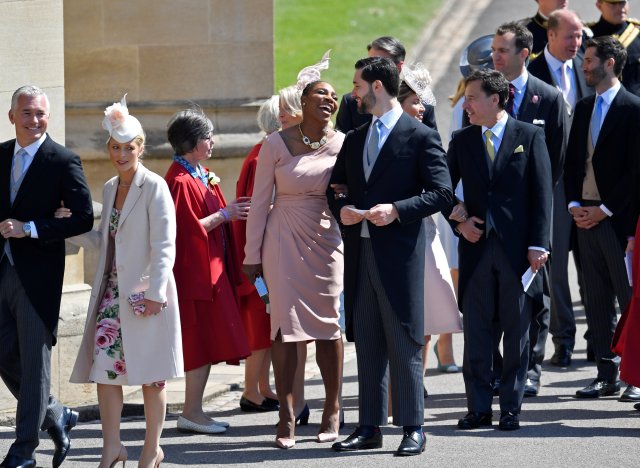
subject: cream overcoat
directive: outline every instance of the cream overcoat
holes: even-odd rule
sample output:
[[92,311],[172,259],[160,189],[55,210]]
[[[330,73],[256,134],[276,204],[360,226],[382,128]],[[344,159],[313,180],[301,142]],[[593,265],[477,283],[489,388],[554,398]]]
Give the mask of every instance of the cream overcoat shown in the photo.
[[[110,260],[115,255],[119,293],[119,304],[123,346],[129,385],[140,385],[183,376],[183,357],[178,302],[174,277],[172,272],[175,256],[176,221],[173,201],[164,179],[139,163],[121,213],[113,253],[109,247],[109,218],[115,200],[119,177],[112,178],[104,184],[102,218],[99,229],[68,240],[83,247],[99,249],[100,253],[82,341],[70,380],[75,383],[88,383],[94,355],[97,310],[102,299],[111,267]],[[135,315],[127,299],[132,292],[144,291],[147,299],[169,303],[158,315],[145,317]]]

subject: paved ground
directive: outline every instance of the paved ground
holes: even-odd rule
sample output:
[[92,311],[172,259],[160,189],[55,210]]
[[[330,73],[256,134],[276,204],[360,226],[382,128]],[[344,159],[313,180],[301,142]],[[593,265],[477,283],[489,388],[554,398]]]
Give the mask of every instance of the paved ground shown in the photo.
[[[593,365],[585,361],[585,341],[578,338],[573,365],[566,370],[545,366],[540,397],[525,400],[521,419],[523,428],[513,433],[504,433],[491,428],[466,433],[455,428],[456,421],[467,411],[461,374],[441,374],[433,369],[434,357],[430,351],[431,367],[425,381],[431,397],[426,400],[425,427],[427,435],[427,452],[420,457],[398,458],[392,455],[400,440],[400,428],[383,427],[384,445],[381,450],[344,454],[332,452],[327,444],[316,444],[314,437],[318,430],[323,395],[322,384],[311,354],[307,370],[307,396],[312,412],[309,426],[298,428],[296,448],[288,451],[273,448],[276,414],[245,414],[238,410],[242,367],[216,366],[207,391],[207,408],[216,418],[228,420],[232,425],[227,434],[220,436],[183,435],[174,427],[181,398],[182,382],[173,382],[169,390],[172,413],[168,415],[162,442],[166,457],[165,466],[250,466],[260,463],[264,466],[321,467],[330,465],[363,467],[374,466],[522,466],[635,466],[637,462],[640,412],[633,410],[633,404],[618,402],[614,397],[591,401],[573,399],[575,390],[587,384],[596,374]],[[450,114],[446,99],[459,79],[458,61],[459,49],[471,39],[492,32],[495,26],[504,21],[525,16],[536,8],[531,0],[456,0],[454,4],[426,31],[417,55],[432,71],[436,84],[438,123],[445,141]],[[82,423],[72,431],[73,447],[64,467],[96,466],[100,455],[100,424],[94,421]],[[355,355],[352,345],[347,345],[345,358],[344,401],[347,426],[341,432],[344,437],[352,431],[357,421],[357,379]],[[140,416],[126,417],[122,426],[123,439],[132,461],[138,460],[145,423]],[[51,466],[52,444],[44,433],[37,455],[39,466]],[[594,1],[573,1],[572,5],[588,20],[596,17]],[[14,437],[13,428],[0,427],[0,455],[5,453]],[[576,303],[579,337],[584,332],[585,322],[582,308]],[[454,339],[456,360],[461,364],[462,340],[459,334]],[[131,399],[127,414],[140,414],[139,400]],[[640,15],[640,0],[631,0],[632,9]],[[548,358],[553,352],[550,341],[547,347]],[[90,418],[93,414],[85,409],[84,416]]]

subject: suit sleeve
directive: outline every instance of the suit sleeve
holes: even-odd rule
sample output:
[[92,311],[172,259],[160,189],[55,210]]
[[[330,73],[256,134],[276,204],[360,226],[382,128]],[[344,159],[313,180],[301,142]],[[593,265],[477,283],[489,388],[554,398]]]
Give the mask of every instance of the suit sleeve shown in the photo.
[[54,218],[51,212],[51,217],[25,221],[34,221],[38,234],[38,238],[44,242],[60,240],[86,232],[91,230],[93,225],[93,213],[91,195],[83,172],[80,157],[70,152],[65,157],[65,163],[62,169],[61,191],[60,198],[64,205],[71,210],[72,215],[68,218]]
[[584,174],[584,160],[586,155],[581,154],[581,148],[585,148],[580,139],[586,140],[585,125],[582,120],[590,118],[590,113],[585,104],[581,101],[575,106],[573,120],[570,132],[565,162],[564,179],[566,200],[567,204],[573,201],[580,201],[582,197],[582,186]]
[[438,133],[429,129],[422,142],[418,143],[422,145],[418,159],[418,167],[419,175],[423,188],[422,194],[394,202],[401,224],[414,222],[447,208],[452,202],[453,196],[451,182],[445,155]]
[[553,184],[551,167],[548,152],[543,133],[541,129],[536,129],[531,146],[529,161],[529,172],[530,198],[529,215],[531,219],[529,236],[527,246],[540,246],[548,249],[550,245],[550,235],[552,200],[552,190]]
[[334,217],[339,223],[341,222],[340,211],[344,206],[353,204],[349,197],[336,199],[334,190],[331,187],[332,184],[348,184],[346,169],[346,158],[348,143],[352,134],[346,136],[343,144],[338,154],[330,179],[326,194],[329,207]]
[[[449,144],[447,154],[447,164],[452,185],[452,187],[456,187],[461,178],[458,162],[458,154],[459,138],[456,138],[456,134],[454,133],[453,137]],[[455,230],[459,222],[449,219],[454,207],[457,202],[454,198],[447,208],[442,209],[442,214],[449,224],[454,232],[454,235],[459,236],[459,235]]]
[[557,93],[551,107],[549,115],[554,121],[545,123],[545,133],[549,155],[551,163],[552,181],[554,188],[562,176],[565,159],[570,127],[564,101],[561,93]]

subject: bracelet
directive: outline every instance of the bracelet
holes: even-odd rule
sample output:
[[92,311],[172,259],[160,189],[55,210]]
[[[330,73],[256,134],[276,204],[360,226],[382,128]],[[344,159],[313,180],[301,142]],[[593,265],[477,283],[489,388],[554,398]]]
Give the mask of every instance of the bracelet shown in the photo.
[[223,208],[222,207],[219,211],[223,216],[225,220],[225,222],[229,222],[230,219],[228,214],[226,210]]

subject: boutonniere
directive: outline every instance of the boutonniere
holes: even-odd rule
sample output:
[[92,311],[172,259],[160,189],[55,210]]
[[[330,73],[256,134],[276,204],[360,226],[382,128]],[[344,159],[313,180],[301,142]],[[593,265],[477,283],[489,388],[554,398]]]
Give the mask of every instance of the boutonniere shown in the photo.
[[213,188],[215,185],[219,184],[221,180],[213,171],[209,171],[207,176],[208,178],[209,185]]
[[540,97],[537,95],[533,95],[531,101],[533,104],[537,104],[539,101]]
[[524,149],[523,145],[519,145],[514,151],[514,154],[524,153]]

